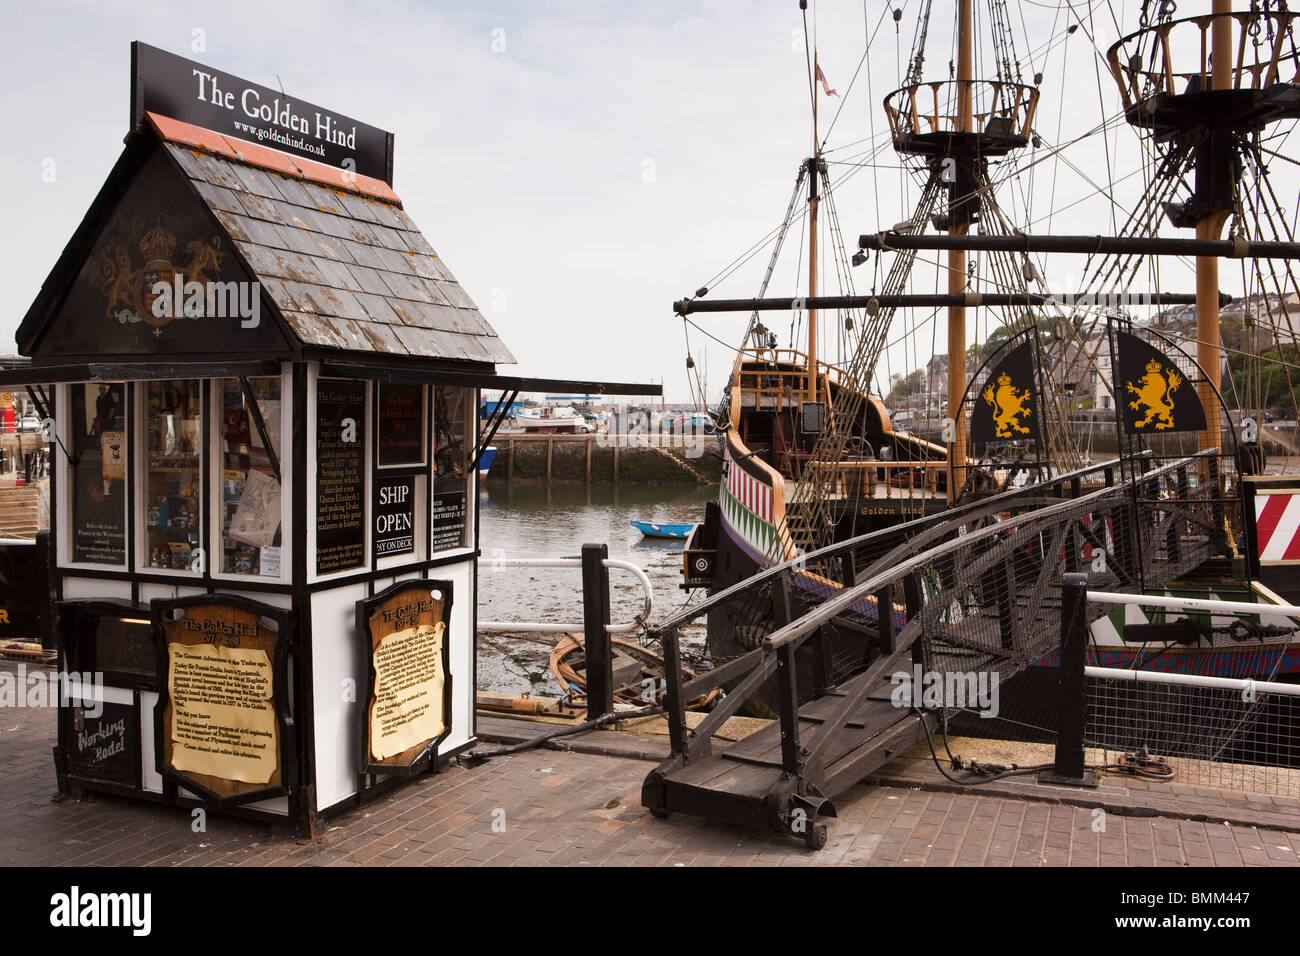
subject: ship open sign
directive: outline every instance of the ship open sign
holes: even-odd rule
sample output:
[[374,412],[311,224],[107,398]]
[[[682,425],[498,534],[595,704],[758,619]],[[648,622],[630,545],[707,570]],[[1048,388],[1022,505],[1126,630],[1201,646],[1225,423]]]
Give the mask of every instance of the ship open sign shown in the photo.
[[415,479],[412,475],[393,478],[382,478],[376,485],[374,508],[374,530],[375,552],[379,557],[414,552],[414,531]]
[[376,520],[376,530],[380,535],[411,529],[413,523],[410,514],[398,514],[394,515],[377,515]]

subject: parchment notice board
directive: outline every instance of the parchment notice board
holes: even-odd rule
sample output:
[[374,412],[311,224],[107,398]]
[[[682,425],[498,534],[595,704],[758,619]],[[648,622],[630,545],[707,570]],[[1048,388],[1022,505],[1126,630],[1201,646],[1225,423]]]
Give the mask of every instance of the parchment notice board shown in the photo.
[[357,624],[368,659],[366,705],[362,710],[362,764],[364,773],[412,774],[422,770],[432,761],[436,763],[437,745],[451,730],[451,684],[448,641],[453,587],[449,581],[415,580],[396,584],[368,600],[358,602]]
[[291,753],[284,719],[284,660],[288,644],[286,611],[241,598],[214,595],[153,602],[155,626],[161,633],[160,672],[166,676],[158,709],[158,770],[188,789],[219,802],[244,802],[286,792],[286,755]]

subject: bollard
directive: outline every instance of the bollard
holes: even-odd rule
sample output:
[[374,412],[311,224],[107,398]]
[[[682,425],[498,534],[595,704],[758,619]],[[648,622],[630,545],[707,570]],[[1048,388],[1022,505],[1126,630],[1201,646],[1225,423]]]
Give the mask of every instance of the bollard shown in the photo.
[[1062,606],[1058,695],[1058,726],[1054,768],[1039,774],[1038,782],[1061,785],[1094,788],[1098,785],[1097,776],[1085,770],[1084,740],[1086,705],[1084,689],[1087,630],[1087,574],[1068,573],[1063,576],[1061,595]]
[[587,718],[594,719],[613,712],[613,677],[611,641],[607,626],[610,622],[610,596],[608,568],[603,563],[608,556],[607,544],[584,544],[581,552],[582,572],[584,635],[586,666]]

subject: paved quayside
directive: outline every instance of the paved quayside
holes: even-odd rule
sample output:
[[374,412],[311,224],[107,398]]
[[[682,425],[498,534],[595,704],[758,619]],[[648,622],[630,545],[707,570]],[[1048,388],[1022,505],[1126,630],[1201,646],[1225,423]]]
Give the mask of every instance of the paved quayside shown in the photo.
[[[1167,808],[1181,814],[1233,820],[1234,824],[1131,814],[1156,812],[1165,796],[1106,777],[1103,794],[1087,796],[1126,812],[1106,812],[1104,832],[1095,832],[1097,814],[1088,807],[1049,802],[1055,789],[1006,781],[987,793],[948,792],[929,760],[897,759],[881,772],[889,786],[858,785],[846,794],[826,848],[816,854],[794,840],[678,815],[658,821],[640,807],[640,786],[653,763],[619,752],[653,757],[664,739],[603,730],[557,742],[570,750],[539,750],[493,759],[475,768],[453,767],[330,820],[320,841],[296,843],[284,829],[207,814],[207,833],[192,833],[190,812],[104,796],[54,803],[54,710],[5,707],[0,718],[0,865],[672,865],[1222,865],[1295,865],[1300,849],[1300,834],[1270,827],[1300,824],[1300,809],[1284,798],[1255,798],[1205,791],[1176,795]],[[499,737],[506,721],[482,717],[483,731]],[[523,735],[535,728],[519,721]]]

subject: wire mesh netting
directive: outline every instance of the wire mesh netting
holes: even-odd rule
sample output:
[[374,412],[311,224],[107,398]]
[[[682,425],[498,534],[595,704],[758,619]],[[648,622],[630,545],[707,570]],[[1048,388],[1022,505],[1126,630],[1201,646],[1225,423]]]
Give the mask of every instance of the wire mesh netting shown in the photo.
[[1300,742],[1293,730],[1300,715],[1300,698],[1270,691],[1266,684],[1257,684],[1245,690],[1133,680],[1131,676],[1087,680],[1086,745],[1097,750],[1088,757],[1111,773],[1123,773],[1157,781],[1272,796],[1300,797]]

